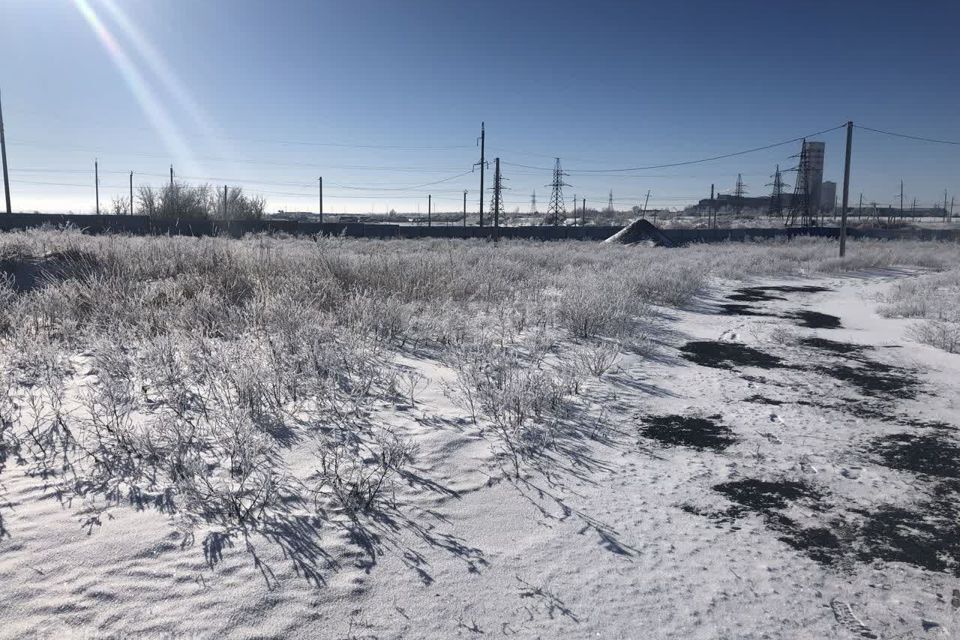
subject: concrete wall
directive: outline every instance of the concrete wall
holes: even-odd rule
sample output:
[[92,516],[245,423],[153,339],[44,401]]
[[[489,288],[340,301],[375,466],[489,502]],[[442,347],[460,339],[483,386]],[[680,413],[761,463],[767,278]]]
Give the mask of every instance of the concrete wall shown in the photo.
[[187,235],[191,236],[220,235],[239,237],[248,233],[288,233],[292,235],[341,235],[349,237],[384,238],[491,238],[497,235],[502,238],[519,238],[543,240],[558,240],[571,239],[600,241],[617,232],[622,227],[556,227],[544,226],[507,228],[447,226],[410,226],[389,224],[343,223],[323,223],[288,221],[236,221],[202,220],[198,221],[152,220],[145,216],[54,214],[0,214],[0,231],[19,229],[36,228],[46,225],[57,227],[72,226],[90,233],[128,233],[142,235]]
[[[498,230],[488,227],[436,226],[431,227],[357,223],[316,223],[289,221],[191,221],[151,220],[144,216],[57,214],[0,214],[0,231],[48,226],[58,227],[71,226],[89,233],[127,233],[141,235],[221,235],[239,237],[247,233],[288,233],[292,235],[338,235],[361,238],[492,238],[496,234],[505,239],[562,240],[602,241],[622,229],[614,226],[556,227],[548,226],[502,227]],[[835,227],[793,229],[777,228],[711,229],[661,229],[664,234],[677,245],[702,242],[742,241],[765,238],[790,238],[798,235],[837,238],[840,230]],[[960,230],[898,229],[848,229],[850,238],[905,239],[960,241]]]

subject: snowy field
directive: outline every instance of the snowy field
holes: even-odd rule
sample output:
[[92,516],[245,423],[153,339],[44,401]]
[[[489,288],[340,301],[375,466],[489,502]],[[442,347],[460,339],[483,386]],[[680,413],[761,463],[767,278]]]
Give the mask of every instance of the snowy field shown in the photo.
[[852,242],[844,262],[831,242],[732,244],[670,249],[592,244],[88,237],[71,232],[44,231],[0,236],[3,382],[0,424],[0,638],[955,638],[960,631],[960,245]]

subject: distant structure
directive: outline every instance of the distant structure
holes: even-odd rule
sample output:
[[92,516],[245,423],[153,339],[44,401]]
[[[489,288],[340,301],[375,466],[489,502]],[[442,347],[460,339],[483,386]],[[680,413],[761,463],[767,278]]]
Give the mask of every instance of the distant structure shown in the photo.
[[[808,169],[807,177],[808,185],[808,190],[811,206],[815,209],[821,207],[822,197],[823,169],[824,165],[825,143],[821,142],[806,142]],[[835,198],[831,198],[831,203],[833,202]]]
[[609,193],[608,203],[606,211],[610,213],[614,212],[614,204],[613,193],[611,189]]
[[835,210],[837,191],[837,186],[836,182],[830,181],[824,181],[821,185],[820,200],[819,202],[821,211],[831,213]]
[[536,198],[536,194],[535,190],[534,190],[531,197],[531,208],[530,213],[533,214],[538,214]]
[[771,217],[773,216],[782,217],[783,213],[783,193],[784,185],[781,172],[778,165],[776,165],[775,174],[772,176],[774,181],[766,186],[772,186],[772,190],[769,204],[768,213]]
[[547,223],[551,223],[554,225],[559,225],[561,219],[566,217],[565,205],[562,190],[563,186],[572,186],[564,182],[564,178],[567,174],[561,169],[561,163],[559,157],[555,159],[555,165],[552,183],[549,185],[552,189],[550,204],[548,208]]
[[804,140],[802,144],[797,167],[793,170],[797,171],[797,178],[789,212],[786,221],[786,226],[815,226],[820,200],[822,177],[824,143],[811,143]]
[[747,191],[742,179],[742,175],[738,174],[737,180],[733,195],[735,212],[739,215],[743,209],[744,201],[744,197]]

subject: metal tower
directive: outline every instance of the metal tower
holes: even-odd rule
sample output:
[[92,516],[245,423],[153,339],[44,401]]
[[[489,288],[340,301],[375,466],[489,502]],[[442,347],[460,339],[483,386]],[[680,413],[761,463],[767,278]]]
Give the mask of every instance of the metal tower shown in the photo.
[[735,210],[736,214],[739,215],[743,208],[744,195],[747,193],[746,187],[742,180],[742,175],[739,173],[733,195]]
[[608,201],[607,212],[611,213],[614,212],[613,192],[610,189]]
[[768,214],[772,216],[782,217],[783,213],[783,192],[785,185],[782,179],[782,175],[778,165],[776,165],[775,173],[772,177],[774,181],[764,186],[772,186],[772,189]]
[[559,225],[560,219],[566,217],[565,205],[562,190],[563,186],[572,186],[564,182],[563,178],[567,175],[561,168],[560,158],[556,158],[552,183],[546,186],[552,187],[551,199],[548,209],[547,222],[555,225]]
[[536,198],[536,194],[535,190],[534,190],[531,196],[531,208],[530,213],[533,214],[538,214]]
[[797,177],[789,211],[786,220],[786,226],[814,226],[816,221],[816,210],[811,201],[810,178],[811,165],[806,141],[804,138],[797,167],[790,171],[797,171]]
[[500,218],[504,213],[504,206],[502,196],[502,183],[503,179],[500,168],[500,158],[495,158],[495,165],[494,184],[492,188],[493,194],[493,199],[491,203],[491,212],[494,218],[494,227],[499,227]]

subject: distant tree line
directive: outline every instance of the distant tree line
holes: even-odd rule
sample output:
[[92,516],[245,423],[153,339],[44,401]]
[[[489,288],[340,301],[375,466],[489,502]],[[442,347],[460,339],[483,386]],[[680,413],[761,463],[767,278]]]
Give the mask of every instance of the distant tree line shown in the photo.
[[[226,190],[213,188],[207,184],[194,186],[181,182],[175,181],[158,188],[147,186],[139,187],[134,205],[136,214],[158,219],[179,219],[198,220],[211,219],[258,220],[263,219],[267,203],[263,197],[246,195],[241,187],[230,187]],[[128,215],[132,213],[130,199],[123,197],[114,197],[112,204],[112,213],[119,215]]]

